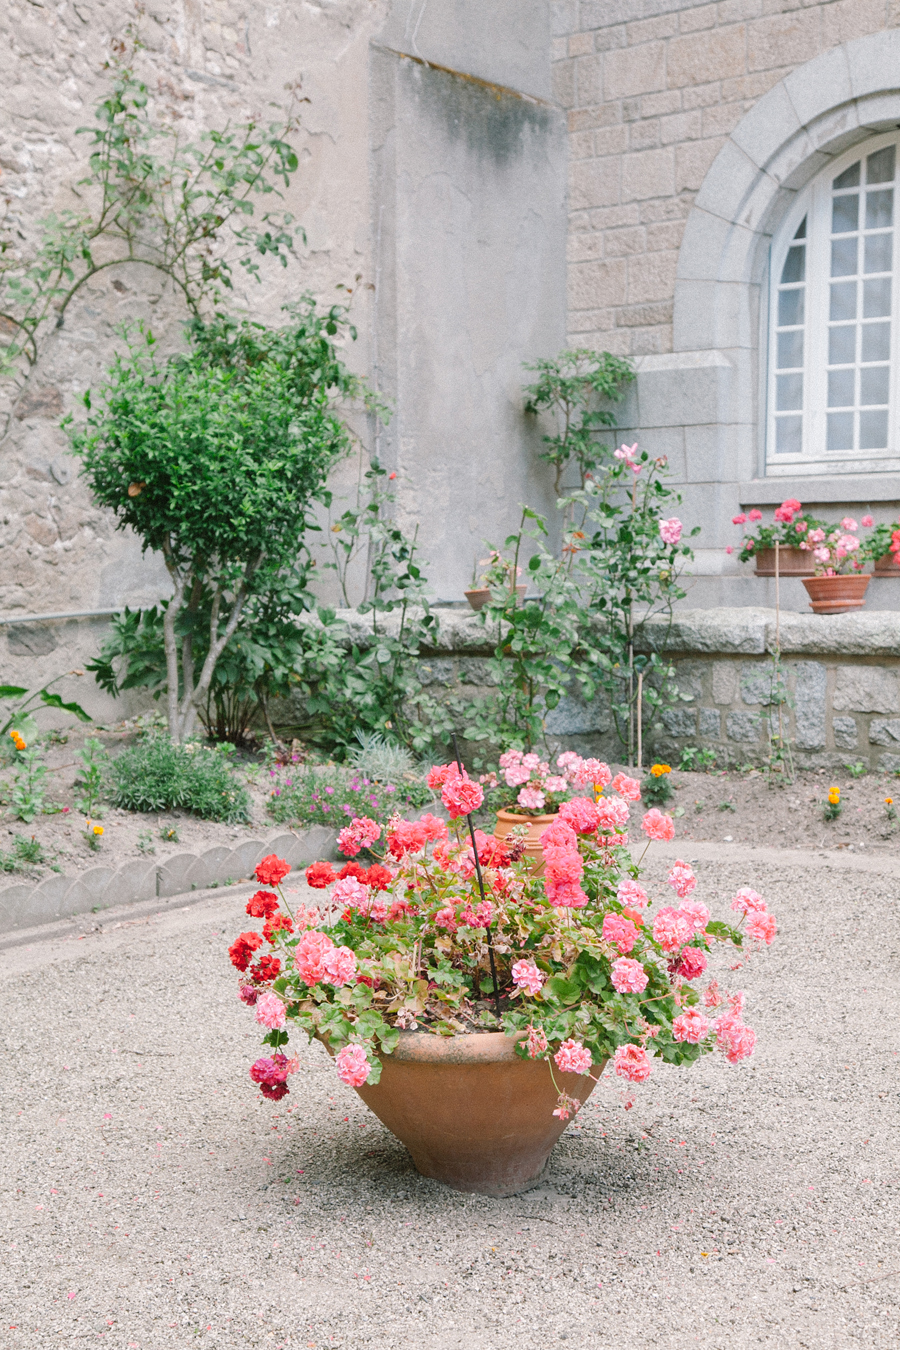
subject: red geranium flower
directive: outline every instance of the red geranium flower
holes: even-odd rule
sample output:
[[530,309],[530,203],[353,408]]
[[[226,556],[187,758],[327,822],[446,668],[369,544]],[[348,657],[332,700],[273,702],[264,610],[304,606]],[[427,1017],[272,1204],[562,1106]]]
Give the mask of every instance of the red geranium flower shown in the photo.
[[335,880],[335,871],[329,862],[317,861],[308,867],[305,874],[308,885],[317,889],[324,889]]
[[369,886],[377,891],[386,891],[393,882],[393,876],[389,869],[379,864],[373,864],[359,879]]
[[277,978],[281,969],[280,959],[271,955],[264,955],[250,970],[251,977],[258,983],[267,983]]
[[260,934],[253,932],[248,932],[240,934],[229,950],[229,955],[233,965],[240,971],[245,971],[255,950],[262,945],[263,940]]
[[293,922],[289,916],[280,912],[273,915],[266,923],[263,928],[263,935],[268,942],[273,943],[277,940],[277,935],[281,932],[289,933],[293,932]]
[[277,896],[271,892],[259,891],[250,898],[246,907],[246,913],[253,917],[262,917],[268,919],[277,911],[279,903]]
[[263,885],[277,886],[291,870],[290,865],[272,853],[262,860],[255,869],[256,879]]

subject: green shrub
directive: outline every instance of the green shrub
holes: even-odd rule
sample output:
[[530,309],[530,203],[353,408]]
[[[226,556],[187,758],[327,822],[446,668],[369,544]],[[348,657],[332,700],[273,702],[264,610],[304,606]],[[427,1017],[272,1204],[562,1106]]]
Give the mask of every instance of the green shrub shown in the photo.
[[393,813],[407,814],[432,802],[435,796],[422,779],[395,783],[377,782],[362,774],[340,766],[288,768],[281,775],[274,769],[269,770],[272,780],[268,812],[277,823],[325,824],[339,830],[356,816],[368,816],[383,825]]
[[241,822],[249,819],[250,798],[246,788],[239,783],[229,763],[225,747],[209,749],[195,743],[177,745],[164,735],[155,734],[147,737],[115,758],[110,769],[114,805],[128,810],[146,812],[180,809],[189,810],[202,818],[227,822]]

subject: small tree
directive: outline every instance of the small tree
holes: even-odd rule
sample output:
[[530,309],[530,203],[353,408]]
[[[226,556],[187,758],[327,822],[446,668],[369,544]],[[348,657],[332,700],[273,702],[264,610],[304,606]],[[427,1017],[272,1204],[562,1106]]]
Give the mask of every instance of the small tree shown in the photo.
[[630,361],[605,352],[599,353],[589,349],[573,349],[561,352],[556,358],[541,360],[524,368],[538,373],[538,380],[525,388],[527,411],[535,414],[545,410],[552,412],[557,422],[557,434],[542,436],[546,448],[540,455],[555,468],[554,490],[558,495],[563,471],[570,459],[575,459],[583,488],[588,473],[596,467],[602,447],[596,438],[600,429],[616,426],[615,414],[605,404],[622,400],[626,386],[635,378]]
[[[114,512],[119,528],[132,528],[145,548],[161,551],[174,588],[163,621],[169,735],[177,742],[191,735],[199,712],[205,708],[217,662],[238,627],[250,597],[262,595],[301,552],[313,501],[324,498],[328,470],[350,447],[350,436],[331,406],[335,393],[352,397],[364,388],[344,367],[332,339],[346,319],[338,307],[320,315],[309,298],[293,311],[291,324],[277,331],[218,315],[211,322],[193,321],[190,350],[157,363],[152,334],[142,331],[116,359],[101,394],[103,406],[70,436],[96,500]],[[195,617],[204,608],[209,616],[198,662]]]

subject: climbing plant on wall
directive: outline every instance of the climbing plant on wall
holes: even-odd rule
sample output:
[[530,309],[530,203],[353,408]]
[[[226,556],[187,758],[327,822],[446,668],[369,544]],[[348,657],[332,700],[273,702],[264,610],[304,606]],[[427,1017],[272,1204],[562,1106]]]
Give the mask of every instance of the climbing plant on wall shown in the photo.
[[266,126],[257,119],[205,132],[196,140],[183,139],[176,122],[154,100],[133,67],[140,43],[134,30],[124,40],[113,42],[107,66],[110,87],[95,109],[95,125],[78,129],[86,139],[85,174],[77,182],[77,197],[90,205],[82,210],[63,210],[40,221],[34,244],[17,227],[0,236],[0,376],[13,381],[12,411],[54,330],[62,326],[73,299],[94,276],[125,264],[143,266],[165,277],[182,297],[189,314],[200,319],[220,305],[239,271],[259,280],[261,263],[266,257],[286,266],[300,230],[279,200],[299,162],[288,138],[299,125],[297,91],[278,122]]

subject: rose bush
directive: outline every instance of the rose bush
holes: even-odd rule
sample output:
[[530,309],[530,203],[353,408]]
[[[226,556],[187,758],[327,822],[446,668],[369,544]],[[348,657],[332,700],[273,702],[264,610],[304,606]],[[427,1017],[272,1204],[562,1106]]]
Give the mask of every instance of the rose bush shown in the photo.
[[[262,930],[241,933],[229,951],[240,978],[239,997],[255,1010],[271,1054],[252,1065],[250,1077],[274,1101],[284,1096],[297,1062],[284,1054],[289,1024],[328,1043],[341,1081],[356,1087],[379,1082],[382,1055],[393,1052],[404,1028],[445,1036],[499,1029],[518,1039],[519,1055],[546,1060],[549,1071],[589,1073],[592,1066],[610,1058],[615,1074],[633,1083],[646,1080],[656,1060],[685,1065],[714,1050],[734,1064],[752,1053],[756,1035],[743,1021],[743,998],[706,974],[717,949],[739,948],[741,958],[772,943],[777,927],[760,895],[745,887],[732,899],[732,921],[713,920],[705,903],[695,898],[696,878],[686,861],[672,864],[662,896],[650,897],[628,848],[629,795],[574,797],[562,803],[542,842],[546,870],[541,877],[522,859],[523,846],[515,833],[502,840],[473,831],[478,860],[460,817],[480,804],[481,788],[453,764],[433,767],[428,780],[439,787],[452,824],[429,815],[416,822],[393,818],[384,830],[364,817],[341,832],[344,853],[381,849],[383,861],[367,867],[352,861],[337,873],[329,862],[316,862],[305,872],[309,885],[323,894],[319,908],[290,907],[281,888],[288,866],[272,856],[257,868],[257,879],[279,891],[260,891],[247,903],[248,916],[266,919]],[[640,828],[647,841],[674,837],[673,820],[655,808],[642,815]],[[567,1119],[582,1103],[561,1093],[556,1113]],[[616,787],[607,766],[591,764],[592,781]]]

